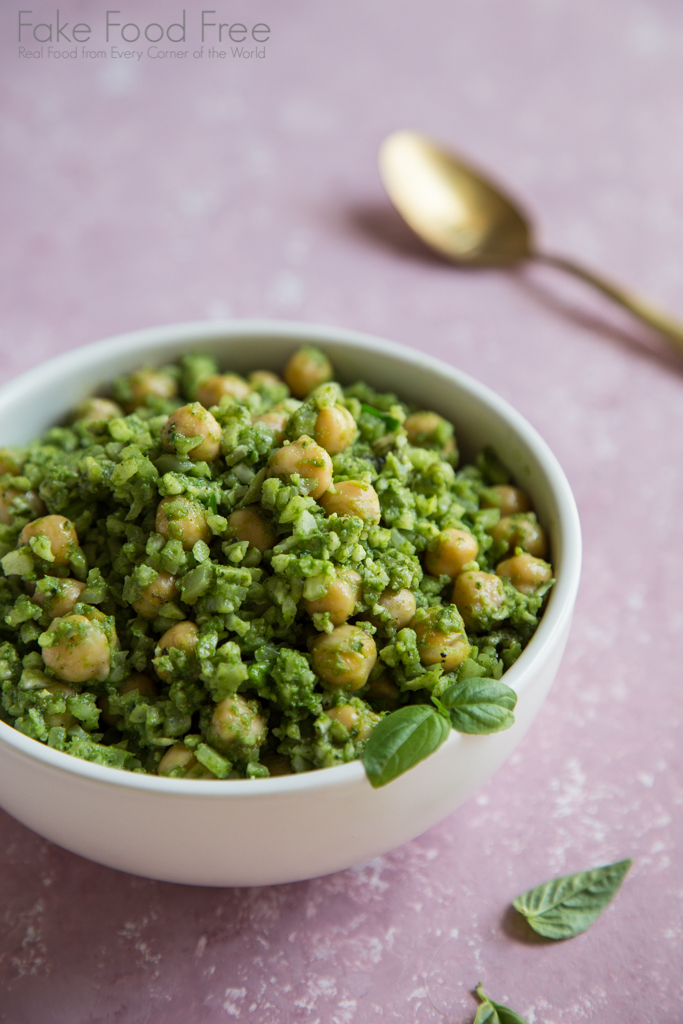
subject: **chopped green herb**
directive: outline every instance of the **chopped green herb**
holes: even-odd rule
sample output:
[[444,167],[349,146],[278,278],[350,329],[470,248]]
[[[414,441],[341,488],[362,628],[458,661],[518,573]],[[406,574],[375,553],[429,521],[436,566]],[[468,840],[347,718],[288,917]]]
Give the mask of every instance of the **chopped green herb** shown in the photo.
[[506,485],[510,475],[492,449],[459,470],[457,441],[448,419],[360,381],[343,388],[324,353],[305,345],[289,361],[282,378],[264,369],[242,377],[201,352],[184,355],[172,366],[143,366],[112,383],[113,397],[88,397],[70,417],[21,449],[3,452],[0,537],[0,716],[24,734],[53,748],[109,767],[187,779],[256,779],[363,761],[373,787],[385,785],[439,748],[451,731],[490,734],[513,724],[516,695],[499,679],[522,652],[538,625],[552,581],[552,567],[536,555],[545,551],[546,538],[532,511],[502,515],[511,490],[528,509],[530,497]]

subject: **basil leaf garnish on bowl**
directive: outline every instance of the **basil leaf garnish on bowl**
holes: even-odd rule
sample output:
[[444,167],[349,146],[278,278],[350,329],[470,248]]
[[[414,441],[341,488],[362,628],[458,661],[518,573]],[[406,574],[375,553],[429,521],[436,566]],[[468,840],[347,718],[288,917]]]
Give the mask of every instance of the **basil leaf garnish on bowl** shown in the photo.
[[470,734],[491,734],[510,728],[515,720],[513,712],[517,702],[517,695],[509,686],[497,680],[486,678],[474,678],[461,683],[457,683],[447,688],[440,698],[441,703],[449,712],[453,727],[457,731]]
[[617,893],[632,863],[629,858],[616,863],[552,880],[541,885],[517,897],[513,902],[514,907],[537,933],[547,938],[559,940],[573,937],[587,930],[606,908]]
[[495,733],[511,727],[515,721],[513,712],[517,699],[515,692],[500,681],[484,678],[476,678],[448,687],[440,698],[432,697],[435,708],[428,705],[411,705],[398,709],[380,721],[370,736],[363,757],[367,775],[373,787],[377,788],[386,784],[415,765],[435,751],[446,739],[451,727],[460,732],[481,735]]
[[385,785],[429,756],[447,739],[451,728],[449,720],[432,706],[422,704],[402,707],[381,720],[372,733],[365,748],[363,759],[368,778],[374,788]]
[[510,1008],[493,1000],[484,993],[481,982],[477,987],[476,994],[482,1001],[477,1011],[474,1024],[529,1024],[526,1020]]

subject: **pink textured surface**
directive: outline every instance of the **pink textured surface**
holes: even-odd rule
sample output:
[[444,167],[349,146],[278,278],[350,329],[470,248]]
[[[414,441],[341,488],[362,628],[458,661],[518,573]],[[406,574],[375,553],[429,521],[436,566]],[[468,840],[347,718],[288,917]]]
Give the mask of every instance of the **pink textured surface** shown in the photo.
[[[14,5],[1,10],[3,168],[0,368],[5,379],[55,353],[128,328],[205,317],[268,315],[342,324],[384,335],[438,355],[478,377],[510,399],[541,431],[562,461],[577,496],[585,533],[585,569],[573,634],[556,687],[519,752],[475,798],[429,834],[373,863],[326,879],[263,890],[200,890],[145,881],[98,867],[56,848],[0,813],[0,1021],[16,1024],[197,1024],[249,1019],[267,1024],[471,1021],[477,980],[537,1024],[608,1021],[675,1024],[682,1020],[683,790],[680,753],[683,365],[599,302],[548,274],[459,273],[429,256],[389,211],[375,173],[375,150],[385,132],[405,125],[431,132],[495,169],[534,206],[548,244],[607,269],[683,314],[683,146],[680,141],[683,74],[683,8],[666,0],[504,0],[351,0],[335,4],[301,0],[218,0],[220,20],[266,21],[273,28],[265,59],[219,61],[19,60]],[[529,940],[508,910],[511,897],[548,877],[629,856],[636,862],[616,903],[586,935],[560,945]],[[182,5],[143,0],[127,7],[131,21],[176,21]],[[94,0],[61,0],[61,19],[101,25],[105,5]],[[33,21],[54,20],[54,5],[33,0]],[[194,39],[200,5],[187,9]]]

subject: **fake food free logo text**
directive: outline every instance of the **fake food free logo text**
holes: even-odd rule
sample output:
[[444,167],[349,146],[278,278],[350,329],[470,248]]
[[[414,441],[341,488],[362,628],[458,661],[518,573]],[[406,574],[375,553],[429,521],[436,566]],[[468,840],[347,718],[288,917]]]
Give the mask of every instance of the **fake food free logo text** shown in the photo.
[[[183,44],[201,42],[200,48],[192,51],[193,58],[265,58],[265,44],[270,40],[271,28],[263,22],[251,23],[222,21],[216,10],[206,9],[195,13],[188,19],[186,9],[172,21],[143,23],[127,19],[119,9],[104,10],[100,23],[94,26],[82,21],[65,21],[58,8],[51,20],[35,21],[31,8],[18,11],[19,57],[27,59],[118,58],[140,60],[144,54],[152,58],[172,57],[187,58],[191,50],[182,48]],[[98,50],[88,47],[102,43],[108,44],[106,50]]]

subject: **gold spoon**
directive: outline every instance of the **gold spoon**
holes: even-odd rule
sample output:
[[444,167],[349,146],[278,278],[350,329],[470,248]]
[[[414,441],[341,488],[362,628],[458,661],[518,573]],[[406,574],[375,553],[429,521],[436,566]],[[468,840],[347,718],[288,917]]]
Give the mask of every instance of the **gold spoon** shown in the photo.
[[512,266],[531,259],[560,268],[592,285],[643,322],[683,349],[683,327],[639,297],[604,279],[569,259],[542,253],[535,249],[531,221],[515,202],[477,170],[418,133],[400,130],[388,136],[381,145],[379,156],[380,174],[391,201],[408,224],[428,245],[450,261],[477,266],[502,267]]

